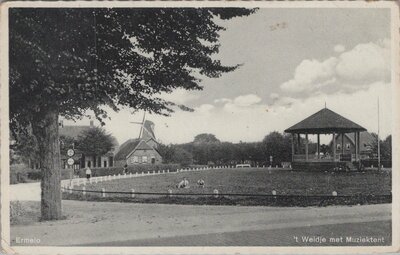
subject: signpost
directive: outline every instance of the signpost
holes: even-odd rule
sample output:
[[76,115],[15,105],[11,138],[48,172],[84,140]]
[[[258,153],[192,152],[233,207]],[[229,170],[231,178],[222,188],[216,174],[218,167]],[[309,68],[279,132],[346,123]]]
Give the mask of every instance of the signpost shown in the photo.
[[72,149],[68,149],[67,151],[67,155],[69,158],[67,159],[67,163],[69,166],[73,166],[71,167],[70,180],[70,187],[72,183],[73,172],[74,170],[74,166],[73,168],[75,162],[73,158],[71,158],[75,155],[75,151]]

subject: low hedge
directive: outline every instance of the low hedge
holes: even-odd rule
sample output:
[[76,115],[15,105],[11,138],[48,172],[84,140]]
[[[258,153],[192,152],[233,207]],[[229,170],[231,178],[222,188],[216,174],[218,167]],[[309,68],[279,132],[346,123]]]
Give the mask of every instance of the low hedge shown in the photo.
[[[360,162],[366,167],[371,167],[369,166],[378,167],[378,159],[364,159]],[[383,167],[386,168],[391,168],[392,166],[392,161],[390,160],[381,160],[380,162]]]
[[[31,182],[40,181],[42,176],[42,173],[40,169],[33,169],[29,168],[22,164],[18,165],[11,165],[10,168],[10,184],[26,183]],[[70,173],[71,169],[61,169],[61,178],[62,180],[71,178],[70,177]]]
[[[179,164],[151,164],[147,165],[131,165],[127,167],[127,173],[137,173],[146,172],[151,171],[149,172],[155,171],[168,170],[171,172],[173,172],[180,168]],[[92,174],[92,176],[101,176],[114,175],[123,174],[124,172],[124,167],[120,166],[116,166],[118,167],[96,168],[91,168]],[[83,168],[78,170],[79,177],[85,177],[86,173],[85,172],[86,170],[87,169]]]

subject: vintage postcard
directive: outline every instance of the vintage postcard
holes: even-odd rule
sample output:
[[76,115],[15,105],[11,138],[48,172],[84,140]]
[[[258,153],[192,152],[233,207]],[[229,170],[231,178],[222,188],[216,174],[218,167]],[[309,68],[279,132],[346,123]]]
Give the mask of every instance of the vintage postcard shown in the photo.
[[3,2],[1,11],[1,254],[160,254],[373,253],[399,252],[399,94],[399,6],[394,2],[300,2],[203,1],[195,2],[30,2]]

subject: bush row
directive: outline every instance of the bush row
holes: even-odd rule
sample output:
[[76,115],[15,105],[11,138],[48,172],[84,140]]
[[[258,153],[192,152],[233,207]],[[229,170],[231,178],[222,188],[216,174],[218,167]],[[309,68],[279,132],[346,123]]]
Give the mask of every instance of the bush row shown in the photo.
[[[366,167],[371,167],[369,166],[378,167],[378,159],[364,159],[360,162]],[[381,160],[380,162],[383,167],[387,168],[391,168],[392,166],[392,161],[390,160]]]
[[[11,165],[10,168],[10,184],[14,184],[32,182],[41,180],[42,174],[40,169],[31,169],[24,166],[18,165]],[[61,172],[61,178],[62,180],[71,178],[70,177],[70,169],[62,169]]]

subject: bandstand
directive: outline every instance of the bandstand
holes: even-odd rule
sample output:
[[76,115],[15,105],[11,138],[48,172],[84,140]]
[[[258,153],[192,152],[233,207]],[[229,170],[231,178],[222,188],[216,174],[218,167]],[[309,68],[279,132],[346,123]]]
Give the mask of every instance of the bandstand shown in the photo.
[[[357,170],[360,166],[360,132],[367,130],[359,125],[349,120],[327,108],[323,108],[323,109],[285,130],[286,133],[292,133],[292,168],[295,170],[329,170],[337,168],[352,170]],[[337,153],[336,142],[336,137],[339,136],[343,144],[345,134],[354,134],[355,149],[355,153],[346,153],[343,145],[341,147],[341,151]],[[332,154],[328,155],[321,155],[320,150],[320,135],[332,135]],[[309,135],[317,135],[317,152],[314,154],[309,154]],[[305,141],[305,153],[301,155],[301,137],[304,135]],[[295,140],[297,139],[296,147],[295,144]]]

